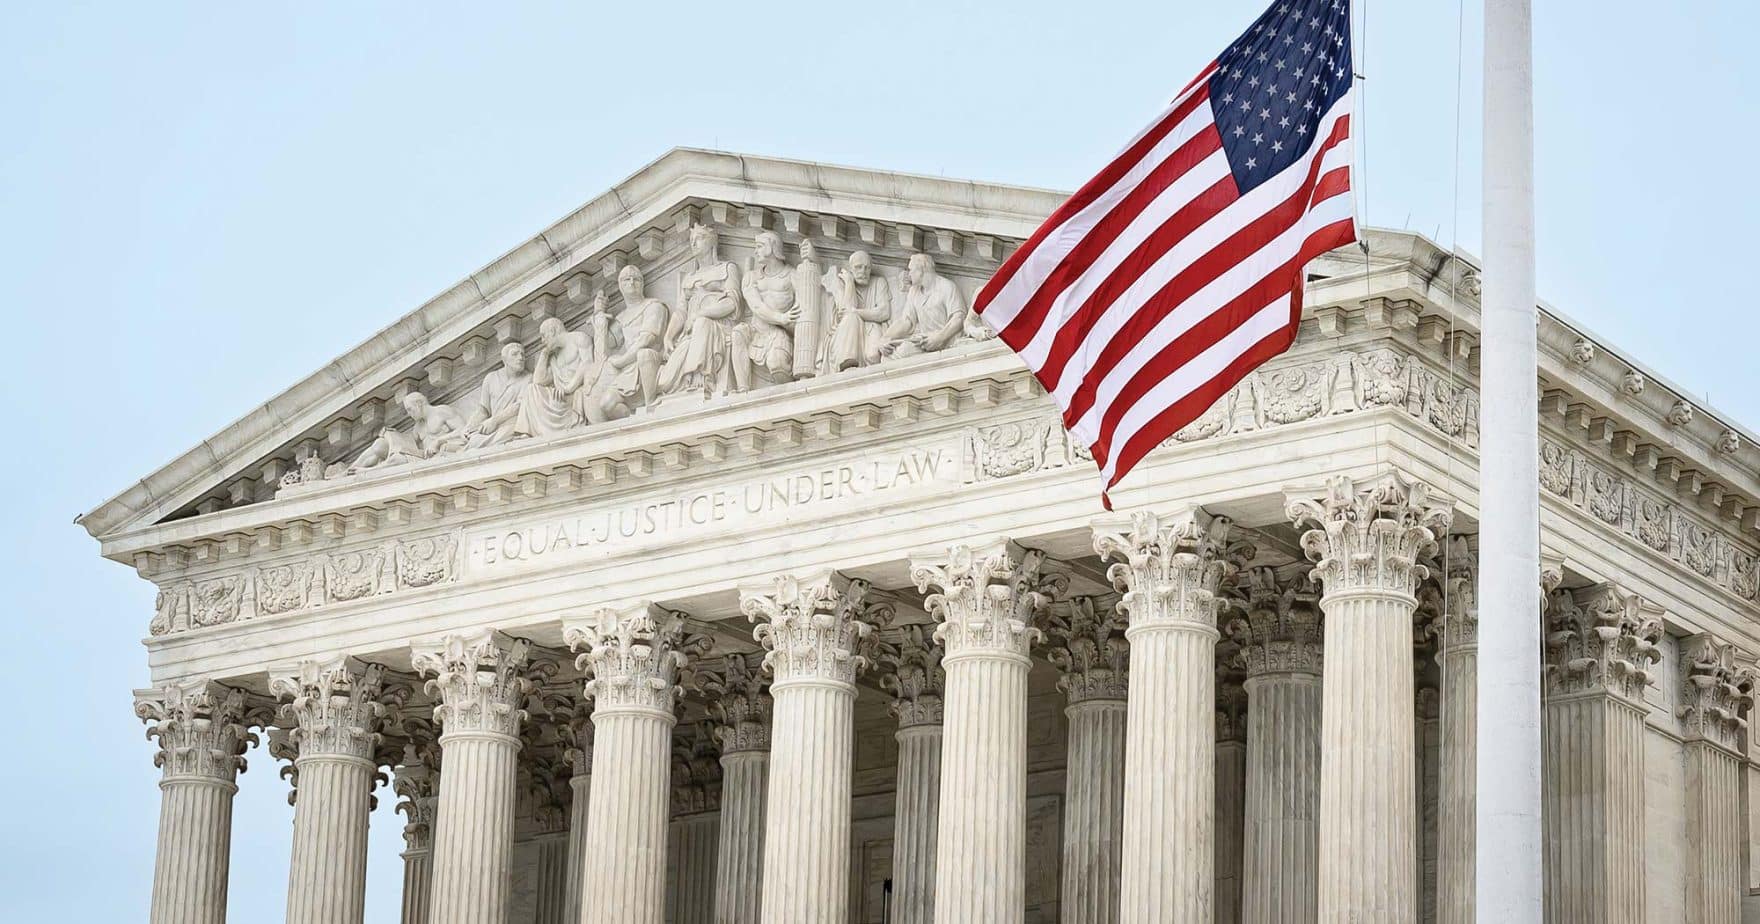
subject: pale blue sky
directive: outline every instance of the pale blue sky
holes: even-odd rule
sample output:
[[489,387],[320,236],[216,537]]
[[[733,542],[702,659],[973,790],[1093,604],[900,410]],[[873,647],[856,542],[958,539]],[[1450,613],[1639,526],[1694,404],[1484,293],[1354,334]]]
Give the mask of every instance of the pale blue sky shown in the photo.
[[[12,441],[0,462],[9,497],[3,562],[14,643],[0,701],[7,709],[0,789],[10,797],[0,832],[0,916],[19,921],[141,921],[150,885],[157,798],[150,748],[130,710],[129,690],[143,682],[151,586],[107,561],[72,519],[676,144],[1073,189],[1261,10],[1261,0],[1016,2],[990,4],[383,4],[363,13],[352,4],[11,4],[0,32],[0,267],[15,352],[0,392]],[[1540,281],[1548,301],[1751,428],[1760,425],[1754,361],[1753,218],[1760,201],[1740,152],[1753,149],[1760,7],[1730,0],[1670,7],[1630,0],[1557,0],[1537,5]],[[1465,134],[1455,166],[1457,4],[1452,0],[1368,0],[1365,168],[1369,219],[1478,249],[1477,2],[1468,0]],[[256,751],[237,803],[231,920],[263,923],[281,919],[291,814],[273,764]],[[386,792],[375,817],[368,920],[396,920],[400,824]]]

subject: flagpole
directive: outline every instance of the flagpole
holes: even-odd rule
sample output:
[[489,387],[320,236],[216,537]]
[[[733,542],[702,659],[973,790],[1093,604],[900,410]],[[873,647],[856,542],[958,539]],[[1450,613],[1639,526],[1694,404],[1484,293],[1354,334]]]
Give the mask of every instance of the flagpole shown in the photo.
[[1484,260],[1481,311],[1481,388],[1479,635],[1476,834],[1476,920],[1504,924],[1540,924],[1542,919],[1540,661],[1538,439],[1531,0],[1485,0],[1483,179]]

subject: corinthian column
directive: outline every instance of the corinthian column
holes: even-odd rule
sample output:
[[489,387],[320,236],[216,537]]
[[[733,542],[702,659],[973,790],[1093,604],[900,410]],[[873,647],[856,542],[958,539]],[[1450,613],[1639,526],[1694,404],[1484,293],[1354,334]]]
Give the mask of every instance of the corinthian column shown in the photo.
[[1240,924],[1242,917],[1245,825],[1246,746],[1245,741],[1249,709],[1238,645],[1226,639],[1219,642],[1216,682],[1216,826],[1214,860],[1214,924]]
[[583,620],[564,624],[564,641],[572,648],[583,651],[576,664],[593,675],[584,688],[594,700],[594,738],[592,776],[581,887],[583,924],[660,924],[665,914],[666,848],[669,811],[669,772],[678,672],[686,660],[679,648],[683,634],[684,614],[643,602],[619,609],[601,609]]
[[1400,924],[1417,920],[1417,856],[1413,620],[1416,584],[1429,573],[1417,560],[1432,553],[1453,518],[1449,506],[1432,502],[1427,487],[1392,473],[1362,483],[1335,477],[1323,490],[1290,492],[1286,510],[1297,526],[1313,526],[1301,539],[1323,588],[1328,670],[1323,674],[1318,917],[1321,921]]
[[437,768],[429,761],[438,755],[420,755],[414,746],[406,749],[406,761],[395,771],[393,786],[400,800],[396,807],[406,818],[403,834],[406,846],[401,856],[404,862],[400,924],[429,924],[432,884],[432,853],[433,831],[438,806],[439,784]]
[[1112,924],[1118,920],[1123,818],[1129,646],[1124,637],[1125,620],[1118,611],[1117,598],[1078,596],[1049,613],[1047,659],[1060,670],[1059,687],[1067,696],[1068,737],[1060,907],[1062,924]]
[[772,702],[767,678],[762,671],[761,660],[754,655],[730,654],[723,660],[720,672],[712,678],[712,692],[718,695],[710,706],[721,756],[721,805],[714,889],[714,919],[717,924],[759,924],[762,892],[766,797],[770,755]]
[[1660,611],[1610,585],[1574,593],[1562,589],[1552,595],[1547,616],[1545,696],[1543,726],[1544,919],[1552,924],[1637,924],[1645,919],[1644,813],[1645,691],[1651,680],[1650,667],[1659,657]]
[[586,837],[590,799],[593,755],[593,728],[589,704],[582,698],[566,713],[567,721],[559,728],[565,743],[564,757],[570,768],[570,814],[566,861],[565,921],[575,924],[581,920],[582,880],[586,859]]
[[266,725],[273,709],[241,690],[208,681],[194,680],[135,691],[135,713],[148,724],[147,736],[158,741],[154,764],[162,769],[161,806],[150,920],[153,924],[223,924],[226,914],[232,807],[237,773],[245,767],[244,750],[258,739],[249,729]]
[[1230,521],[1189,507],[1168,517],[1142,511],[1126,521],[1105,520],[1095,523],[1094,547],[1102,559],[1123,559],[1109,568],[1109,577],[1124,594],[1121,606],[1127,617],[1130,650],[1120,919],[1128,924],[1206,922],[1214,916],[1215,746],[1215,662],[1220,585],[1248,551],[1228,543]]
[[1443,560],[1443,596],[1440,611],[1427,629],[1439,643],[1440,678],[1439,712],[1440,732],[1440,764],[1437,782],[1437,866],[1435,920],[1440,924],[1471,924],[1475,921],[1477,732],[1477,555],[1465,536],[1450,537]]
[[943,648],[922,625],[903,626],[896,644],[883,644],[880,657],[890,671],[880,678],[882,686],[893,696],[889,711],[898,719],[898,756],[894,838],[892,850],[892,924],[932,924],[935,913],[935,880],[942,758],[944,699]]
[[1037,590],[1043,553],[1021,550],[1000,539],[975,549],[961,544],[940,555],[913,557],[911,575],[920,590],[936,588],[924,605],[940,622],[934,637],[945,646],[945,726],[936,868],[936,921],[949,923],[979,921],[1007,924],[1024,920],[1025,904],[1026,726],[1029,649],[1039,634],[1033,623],[1047,599]]
[[863,652],[877,612],[866,601],[868,584],[826,571],[802,577],[782,576],[763,588],[741,589],[741,610],[758,623],[753,635],[769,650],[764,663],[773,676],[775,734],[773,739],[764,843],[762,920],[774,924],[815,924],[847,921],[850,856],[854,679],[868,664]]
[[1303,576],[1280,584],[1273,569],[1261,566],[1246,574],[1247,614],[1229,624],[1231,634],[1240,646],[1246,673],[1244,688],[1249,700],[1246,725],[1246,783],[1242,920],[1248,924],[1298,924],[1317,920],[1319,841],[1322,632],[1317,588]]
[[295,811],[286,918],[287,924],[359,924],[364,918],[367,835],[381,721],[391,703],[383,684],[383,667],[344,658],[330,663],[304,662],[270,676],[269,687],[272,695],[290,700],[281,710],[281,719],[297,752],[294,765],[299,783]]
[[713,924],[722,774],[710,723],[699,722],[680,728],[673,742],[672,783],[672,843],[668,845],[676,861],[666,920],[675,924]]
[[520,742],[518,735],[531,682],[522,673],[531,648],[528,642],[485,632],[473,635],[451,635],[435,643],[413,646],[412,663],[419,672],[435,675],[428,682],[429,692],[439,698],[434,717],[441,727],[439,739],[444,764],[434,838],[430,921],[434,924],[493,924],[507,920],[517,789],[516,765]]
[[1753,702],[1754,673],[1738,663],[1735,648],[1705,634],[1685,639],[1681,645],[1681,704],[1678,710],[1686,736],[1687,884],[1687,924],[1738,924],[1742,918],[1742,901],[1747,891],[1742,869],[1745,832],[1742,783],[1746,765],[1742,753],[1747,714]]

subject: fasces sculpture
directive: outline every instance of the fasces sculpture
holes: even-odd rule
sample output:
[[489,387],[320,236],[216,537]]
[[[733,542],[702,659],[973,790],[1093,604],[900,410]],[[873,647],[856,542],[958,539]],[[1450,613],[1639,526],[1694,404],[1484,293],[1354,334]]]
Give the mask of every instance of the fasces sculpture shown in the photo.
[[614,312],[605,289],[596,290],[590,307],[572,330],[559,316],[541,320],[534,350],[512,340],[499,346],[499,364],[449,406],[414,391],[400,400],[411,421],[407,427],[387,426],[353,460],[326,465],[314,449],[307,450],[277,487],[295,487],[462,451],[500,446],[524,438],[545,438],[641,413],[671,395],[722,395],[879,364],[890,358],[937,352],[959,342],[993,336],[968,307],[963,294],[926,253],[913,254],[898,281],[881,274],[870,251],[857,249],[841,262],[825,260],[811,238],[799,241],[799,263],[788,264],[781,234],[759,230],[744,266],[722,257],[718,231],[696,223],[689,229],[690,257],[678,274],[678,310],[648,293],[644,271],[633,263],[619,268],[615,285],[622,302]]
[[707,394],[727,394],[733,389],[731,354],[734,328],[740,323],[741,293],[739,268],[735,263],[719,258],[719,234],[710,226],[692,225],[689,236],[692,261],[681,274],[679,282],[680,312],[670,320],[664,340],[670,355],[662,369],[659,383],[662,394],[697,391]]

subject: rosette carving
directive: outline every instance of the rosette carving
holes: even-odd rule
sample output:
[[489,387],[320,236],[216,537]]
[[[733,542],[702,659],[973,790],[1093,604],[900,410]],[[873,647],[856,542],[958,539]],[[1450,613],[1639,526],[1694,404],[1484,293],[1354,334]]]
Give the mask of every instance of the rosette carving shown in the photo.
[[387,685],[384,667],[352,659],[342,659],[328,663],[304,661],[284,672],[272,674],[268,685],[272,695],[289,701],[280,707],[280,721],[289,729],[289,739],[299,757],[333,756],[372,761],[382,736],[382,725],[387,715],[400,707],[408,691],[395,684]]
[[1323,617],[1318,605],[1319,590],[1306,574],[1281,582],[1271,567],[1256,567],[1244,572],[1240,589],[1245,599],[1245,614],[1230,621],[1227,634],[1239,647],[1240,660],[1248,677],[1277,673],[1321,673],[1323,661]]
[[1044,656],[1062,673],[1057,684],[1072,704],[1095,700],[1126,700],[1128,691],[1129,646],[1124,636],[1126,621],[1119,609],[1119,598],[1111,595],[1100,597],[1082,595],[1071,598],[1066,604],[1050,607],[1044,620],[1049,641]]
[[880,685],[892,697],[889,710],[902,728],[943,724],[945,677],[941,664],[945,651],[928,626],[914,624],[901,627],[895,640],[885,640],[878,647],[877,658],[887,670],[880,678]]
[[765,751],[769,749],[773,702],[769,690],[769,679],[762,670],[762,657],[735,653],[724,657],[718,668],[703,671],[705,691],[716,697],[708,709],[714,724],[712,731],[722,753],[749,751]]
[[1689,740],[1705,740],[1737,753],[1742,750],[1747,722],[1746,717],[1752,705],[1755,677],[1753,669],[1738,663],[1738,649],[1706,634],[1685,639],[1681,646],[1681,704],[1677,711]]
[[763,662],[778,684],[794,681],[825,681],[849,684],[869,666],[870,639],[877,626],[889,622],[892,610],[890,604],[869,602],[869,583],[827,571],[804,577],[789,575],[777,576],[767,588],[741,590],[741,610],[755,623],[754,638],[768,650]]
[[1129,619],[1129,632],[1152,627],[1198,628],[1216,632],[1223,603],[1220,593],[1223,582],[1254,556],[1254,549],[1246,543],[1230,542],[1231,521],[1225,517],[1214,517],[1194,506],[1166,516],[1149,511],[1135,512],[1128,521],[1104,520],[1094,523],[1094,549],[1103,560],[1120,559],[1108,568],[1108,578],[1123,595],[1120,606]]
[[195,778],[231,783],[245,766],[244,751],[259,740],[253,729],[266,728],[273,715],[273,706],[244,690],[204,680],[194,680],[135,691],[135,714],[147,724],[146,736],[158,744],[153,763],[162,770],[164,780]]
[[564,626],[564,641],[579,653],[575,666],[592,674],[584,689],[594,701],[595,715],[617,711],[656,711],[672,715],[680,690],[679,677],[688,660],[681,648],[684,639],[685,614],[653,604],[643,603],[621,609],[605,608],[592,613],[585,621]]
[[1311,527],[1301,538],[1302,549],[1314,564],[1313,577],[1323,584],[1326,598],[1348,594],[1414,594],[1418,583],[1428,575],[1428,569],[1418,562],[1434,554],[1438,536],[1446,533],[1452,522],[1452,507],[1445,501],[1432,499],[1429,486],[1392,472],[1365,482],[1341,476],[1329,480],[1323,490],[1291,492],[1286,499],[1286,515],[1299,527]]
[[516,736],[526,715],[524,704],[534,685],[524,672],[532,646],[527,640],[486,632],[475,635],[450,635],[435,643],[414,647],[412,662],[418,672],[434,675],[426,684],[427,693],[440,699],[433,712],[445,735],[476,733]]
[[1033,644],[1044,637],[1036,624],[1051,596],[1042,590],[1044,553],[999,541],[975,548],[963,544],[952,546],[946,554],[912,560],[911,577],[919,590],[937,589],[925,598],[925,609],[939,621],[933,638],[944,646],[948,659],[970,654],[1004,654],[1026,659]]
[[1640,598],[1608,584],[1577,593],[1562,589],[1554,593],[1547,613],[1546,670],[1548,693],[1554,695],[1607,691],[1639,705],[1652,678],[1650,667],[1661,657],[1657,644],[1664,631],[1661,622]]

